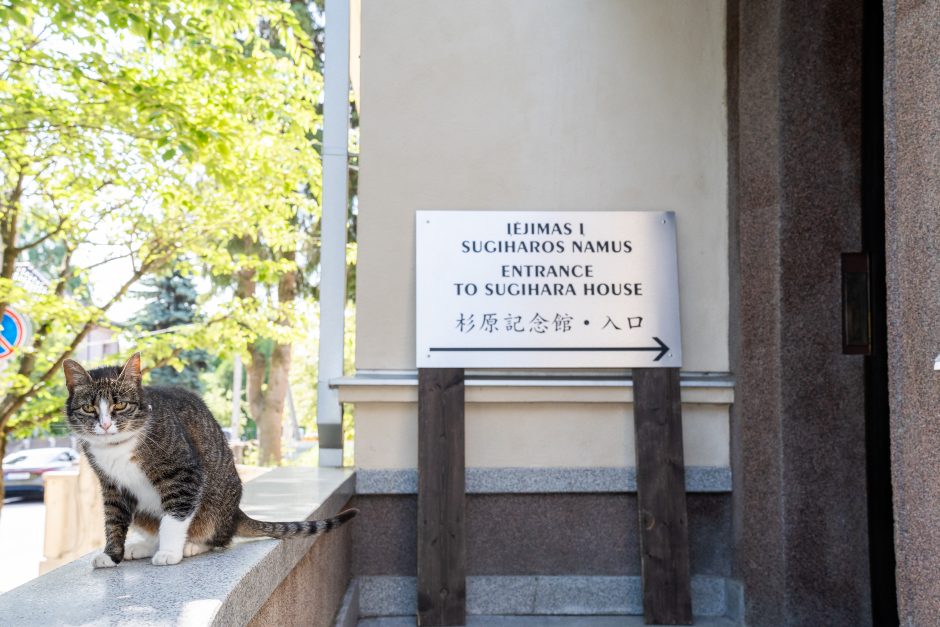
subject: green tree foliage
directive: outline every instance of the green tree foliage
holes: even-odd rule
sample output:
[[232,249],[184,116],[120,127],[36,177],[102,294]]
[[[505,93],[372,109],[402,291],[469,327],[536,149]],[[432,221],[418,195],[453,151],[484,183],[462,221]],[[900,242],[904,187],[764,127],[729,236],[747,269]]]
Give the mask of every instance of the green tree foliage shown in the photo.
[[[34,338],[0,373],[0,454],[9,433],[31,427],[61,413],[60,366],[96,324],[107,324],[108,313],[144,276],[165,273],[175,264],[201,268],[214,275],[232,275],[248,270],[260,285],[273,285],[296,265],[290,255],[255,256],[250,250],[232,251],[226,243],[243,237],[260,238],[276,253],[297,250],[299,236],[293,222],[298,213],[316,216],[321,164],[313,141],[319,122],[316,106],[321,85],[316,55],[291,3],[268,0],[186,0],[33,0],[29,3],[0,0],[0,312],[12,304],[33,319]],[[243,352],[259,334],[284,343],[293,336],[293,313],[289,304],[273,308],[263,300],[251,296],[231,299],[200,323],[160,337],[141,338],[138,344],[148,365],[179,365],[183,351],[212,345],[219,353]],[[13,280],[15,266],[33,251],[49,261],[50,287],[33,292]],[[115,271],[109,293],[93,295],[88,288],[90,268],[117,257],[127,271]]]
[[[167,275],[146,278],[141,282],[146,289],[136,291],[133,295],[147,300],[147,304],[133,321],[140,329],[150,332],[158,337],[185,325],[196,325],[202,320],[197,303],[198,293],[192,279],[177,270]],[[181,386],[202,393],[202,387],[199,375],[209,367],[210,355],[202,348],[197,348],[180,352],[181,370],[171,366],[156,367],[151,371],[150,382],[153,385]]]

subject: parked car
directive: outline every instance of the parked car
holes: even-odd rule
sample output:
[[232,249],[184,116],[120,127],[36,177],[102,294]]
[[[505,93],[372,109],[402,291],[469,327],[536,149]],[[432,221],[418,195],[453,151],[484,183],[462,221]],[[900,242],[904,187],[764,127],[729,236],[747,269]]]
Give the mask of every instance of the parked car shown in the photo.
[[2,470],[4,477],[4,497],[32,495],[42,497],[44,489],[42,476],[45,472],[53,470],[67,470],[76,466],[79,459],[78,452],[70,448],[58,447],[52,448],[26,449],[6,456],[2,461]]

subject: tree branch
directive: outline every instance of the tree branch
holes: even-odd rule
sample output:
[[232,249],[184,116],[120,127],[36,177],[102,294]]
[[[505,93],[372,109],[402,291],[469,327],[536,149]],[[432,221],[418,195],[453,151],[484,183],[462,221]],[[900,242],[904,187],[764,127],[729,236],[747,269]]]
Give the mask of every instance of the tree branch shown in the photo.
[[[23,184],[25,177],[25,171],[19,167],[16,183],[8,196],[6,205],[0,216],[0,243],[3,247],[2,254],[2,261],[0,261],[0,278],[7,279],[12,279],[15,269],[15,265],[18,252],[15,246],[20,207],[20,201],[23,191]],[[0,298],[0,321],[9,303]]]
[[80,72],[82,78],[99,83],[106,86],[111,87],[113,84],[101,78],[90,76],[83,71],[81,71],[86,69],[77,64],[70,67],[59,67],[55,65],[45,64],[34,61],[27,61],[20,58],[0,57],[0,61],[5,61],[14,64],[23,65],[56,72],[70,72],[77,68]]
[[54,229],[48,232],[44,235],[29,243],[24,245],[15,246],[15,250],[17,254],[36,247],[62,231],[67,223],[67,218],[62,218]]
[[159,360],[152,365],[148,367],[142,369],[142,374],[161,367],[165,366],[173,359],[179,356],[183,349],[180,347],[178,347],[173,349],[169,355]]
[[90,265],[83,268],[84,272],[120,259],[132,257],[134,253],[130,252],[129,253],[112,257],[96,263]]
[[0,128],[0,133],[12,133],[29,131],[35,133],[57,129],[60,130],[92,130],[103,133],[125,136],[140,140],[153,141],[160,138],[158,136],[132,132],[125,129],[114,129],[95,125],[80,123],[56,123],[42,122],[35,126],[24,126]]

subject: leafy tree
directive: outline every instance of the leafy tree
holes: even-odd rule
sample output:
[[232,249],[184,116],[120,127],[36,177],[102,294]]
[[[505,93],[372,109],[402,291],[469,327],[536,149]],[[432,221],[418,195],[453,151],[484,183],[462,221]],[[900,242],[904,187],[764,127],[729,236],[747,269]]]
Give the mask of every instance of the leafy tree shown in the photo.
[[[262,298],[279,309],[278,324],[285,328],[292,327],[299,301],[304,298],[318,299],[320,250],[320,212],[298,203],[291,218],[296,230],[303,235],[292,248],[271,240],[263,233],[245,236],[232,242],[233,249],[280,265],[283,270],[274,277],[260,277],[252,267],[241,267],[234,276],[223,278],[222,282],[235,282],[237,295],[242,299]],[[293,336],[286,334],[279,337],[260,337],[248,346],[249,358],[247,366],[247,395],[249,412],[258,427],[260,464],[280,463],[282,423],[293,354]],[[300,0],[291,0],[291,7],[312,50],[315,69],[321,68],[323,48],[322,2],[307,3]],[[274,55],[290,55],[290,49],[274,37],[268,42]],[[347,283],[349,295],[354,293],[355,285],[354,268],[355,244],[352,244],[352,261]],[[313,203],[318,199],[319,188],[303,184],[299,187]],[[355,213],[351,202],[349,208],[349,232],[355,239]],[[350,199],[355,195],[356,172],[353,168],[350,173]],[[309,138],[313,146],[322,142],[322,133],[319,129]]]
[[[108,312],[146,276],[196,266],[218,275],[249,271],[260,284],[273,284],[296,265],[290,255],[263,258],[248,251],[233,251],[225,244],[242,237],[262,238],[272,250],[296,250],[299,237],[293,220],[299,211],[312,216],[319,212],[314,197],[320,185],[319,157],[312,141],[320,121],[316,109],[321,82],[314,52],[289,3],[272,0],[187,0],[34,0],[29,3],[0,3],[0,315],[10,304],[29,314],[36,329],[32,340],[0,373],[0,455],[9,433],[33,428],[61,412],[60,367],[96,324],[107,324]],[[259,334],[284,342],[293,334],[290,307],[270,308],[268,302],[246,293],[244,299],[233,299],[198,324],[159,337],[139,338],[149,365],[180,365],[183,351],[205,345],[243,353]],[[50,261],[48,291],[32,292],[12,280],[17,263],[31,253]],[[120,259],[107,294],[93,293],[88,284],[91,268]]]
[[[203,318],[198,314],[197,303],[198,293],[192,279],[177,270],[173,270],[169,275],[145,278],[141,283],[148,289],[135,292],[135,296],[148,299],[148,303],[133,322],[141,328],[158,336],[184,325],[192,325],[197,323]],[[210,357],[207,351],[202,348],[181,351],[180,360],[184,363],[181,370],[168,366],[154,368],[151,372],[150,383],[154,385],[181,386],[198,392],[202,391],[199,374],[208,368]]]

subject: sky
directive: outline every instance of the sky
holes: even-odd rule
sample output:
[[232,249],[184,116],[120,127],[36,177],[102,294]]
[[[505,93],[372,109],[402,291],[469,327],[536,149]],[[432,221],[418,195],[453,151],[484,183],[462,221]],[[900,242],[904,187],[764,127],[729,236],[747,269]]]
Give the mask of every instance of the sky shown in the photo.
[[[105,263],[108,259],[122,254],[123,250],[117,247],[103,246],[81,246],[76,253],[75,263],[80,267],[88,267],[99,263],[89,273],[90,286],[94,303],[99,306],[103,305],[115,295],[120,288],[133,274],[133,266],[128,258],[121,258]],[[133,298],[130,294],[113,306],[108,313],[108,318],[114,322],[122,323],[127,321],[146,304],[144,300]]]

